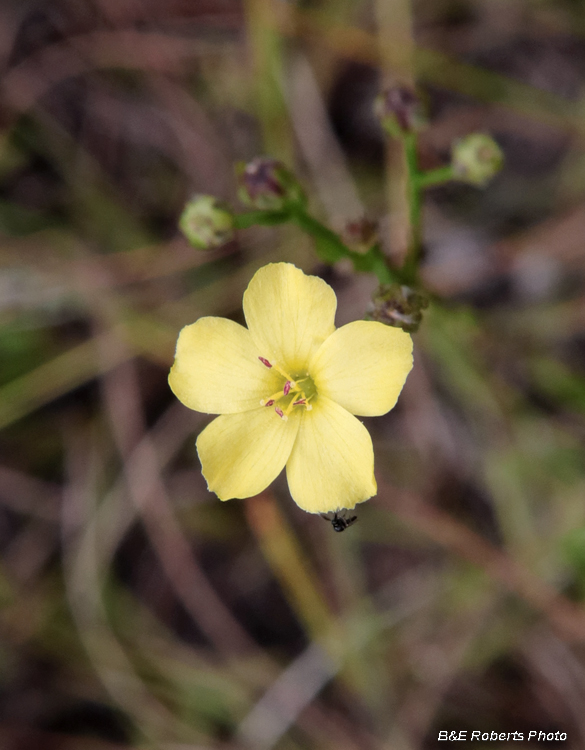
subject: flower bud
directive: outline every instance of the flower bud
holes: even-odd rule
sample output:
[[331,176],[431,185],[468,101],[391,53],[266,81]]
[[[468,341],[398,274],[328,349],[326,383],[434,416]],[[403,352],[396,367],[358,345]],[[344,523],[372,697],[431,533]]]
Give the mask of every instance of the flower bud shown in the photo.
[[199,249],[208,250],[213,249],[227,242],[233,238],[233,214],[229,208],[212,196],[206,195],[196,195],[187,203],[179,220],[179,227],[191,245]]
[[485,186],[502,168],[504,160],[503,152],[493,138],[487,134],[473,133],[455,142],[452,148],[452,167],[456,179],[479,186]]
[[366,316],[367,319],[377,321],[390,326],[402,328],[405,332],[412,333],[417,331],[422,320],[423,312],[429,305],[429,300],[427,296],[407,286],[395,283],[380,286],[373,298],[372,308]]
[[378,223],[363,216],[362,218],[348,222],[345,227],[342,234],[342,238],[345,244],[353,251],[362,254],[367,253],[370,248],[379,241]]
[[421,101],[412,89],[404,86],[395,86],[380,94],[375,101],[374,110],[381,122],[382,126],[391,136],[399,138],[408,133],[413,133],[423,128],[426,123]]
[[236,169],[239,182],[238,196],[244,204],[260,210],[275,211],[285,210],[289,204],[303,204],[307,201],[305,194],[295,175],[282,163],[274,159],[259,157],[246,164],[241,162]]

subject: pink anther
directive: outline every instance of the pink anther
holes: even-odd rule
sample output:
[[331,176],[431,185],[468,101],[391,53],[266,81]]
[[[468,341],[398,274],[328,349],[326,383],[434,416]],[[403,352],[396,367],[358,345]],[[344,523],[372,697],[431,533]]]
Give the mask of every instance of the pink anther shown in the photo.
[[292,384],[291,385],[291,381],[287,381],[284,386],[283,390],[284,396],[288,395],[289,391],[290,392]]
[[269,399],[265,404],[265,406],[269,407],[273,405],[275,403],[274,399]]
[[272,368],[272,364],[266,359],[262,357],[258,357],[258,358],[266,367],[271,368]]
[[293,403],[293,406],[299,405],[306,404],[306,399],[304,398],[298,400]]
[[282,410],[278,407],[275,407],[275,410],[279,417],[284,418],[284,414]]

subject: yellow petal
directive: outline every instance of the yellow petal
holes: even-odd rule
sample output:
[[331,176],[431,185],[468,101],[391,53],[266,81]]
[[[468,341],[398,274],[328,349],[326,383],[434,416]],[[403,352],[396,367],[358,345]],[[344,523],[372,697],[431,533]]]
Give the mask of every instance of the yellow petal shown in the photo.
[[292,414],[286,422],[276,414],[273,408],[263,407],[247,413],[222,415],[209,424],[197,438],[197,448],[202,467],[202,472],[210,490],[216,493],[221,500],[251,497],[265,489],[280,473],[289,457],[299,428],[299,416]]
[[310,373],[319,394],[335,401],[353,414],[364,416],[379,416],[389,411],[395,404],[413,363],[412,354],[412,341],[411,336],[400,329],[386,326],[379,322],[355,321],[338,329],[325,341],[310,363]]
[[311,356],[335,329],[334,320],[337,302],[335,294],[329,285],[318,277],[306,275],[292,264],[278,263],[265,266],[258,270],[250,282],[243,299],[243,307],[248,327],[255,342],[263,357],[284,367],[292,376],[304,373]]
[[258,359],[258,353],[248,330],[242,326],[230,320],[216,317],[205,317],[182,329],[178,339],[174,364],[169,375],[170,387],[181,402],[190,408],[204,413],[219,414],[242,412],[258,408],[261,400],[267,398],[282,387],[282,378],[276,372],[265,367]]
[[320,394],[313,404],[312,411],[303,413],[297,438],[287,465],[287,480],[292,497],[301,508],[311,513],[324,513],[342,508],[350,508],[376,494],[377,489],[373,471],[374,467],[374,456],[371,438],[363,424],[339,405]]

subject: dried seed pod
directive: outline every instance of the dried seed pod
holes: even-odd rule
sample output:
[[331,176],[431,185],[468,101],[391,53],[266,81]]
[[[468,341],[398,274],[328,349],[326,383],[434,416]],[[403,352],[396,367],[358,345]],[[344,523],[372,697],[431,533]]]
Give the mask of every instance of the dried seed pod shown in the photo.
[[429,306],[429,298],[424,294],[405,285],[395,284],[381,285],[373,297],[372,309],[366,315],[367,319],[381,322],[387,325],[400,328],[409,333],[415,332],[419,328],[423,315],[423,310]]

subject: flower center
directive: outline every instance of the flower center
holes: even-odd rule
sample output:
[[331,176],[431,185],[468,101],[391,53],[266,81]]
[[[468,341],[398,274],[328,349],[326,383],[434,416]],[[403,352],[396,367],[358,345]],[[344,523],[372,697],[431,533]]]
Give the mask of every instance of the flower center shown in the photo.
[[308,412],[313,408],[309,401],[318,394],[315,385],[308,373],[291,376],[282,368],[278,364],[269,362],[266,358],[257,357],[264,366],[275,369],[283,378],[283,389],[260,401],[260,405],[269,407],[273,406],[277,415],[286,421],[295,407],[304,407]]

